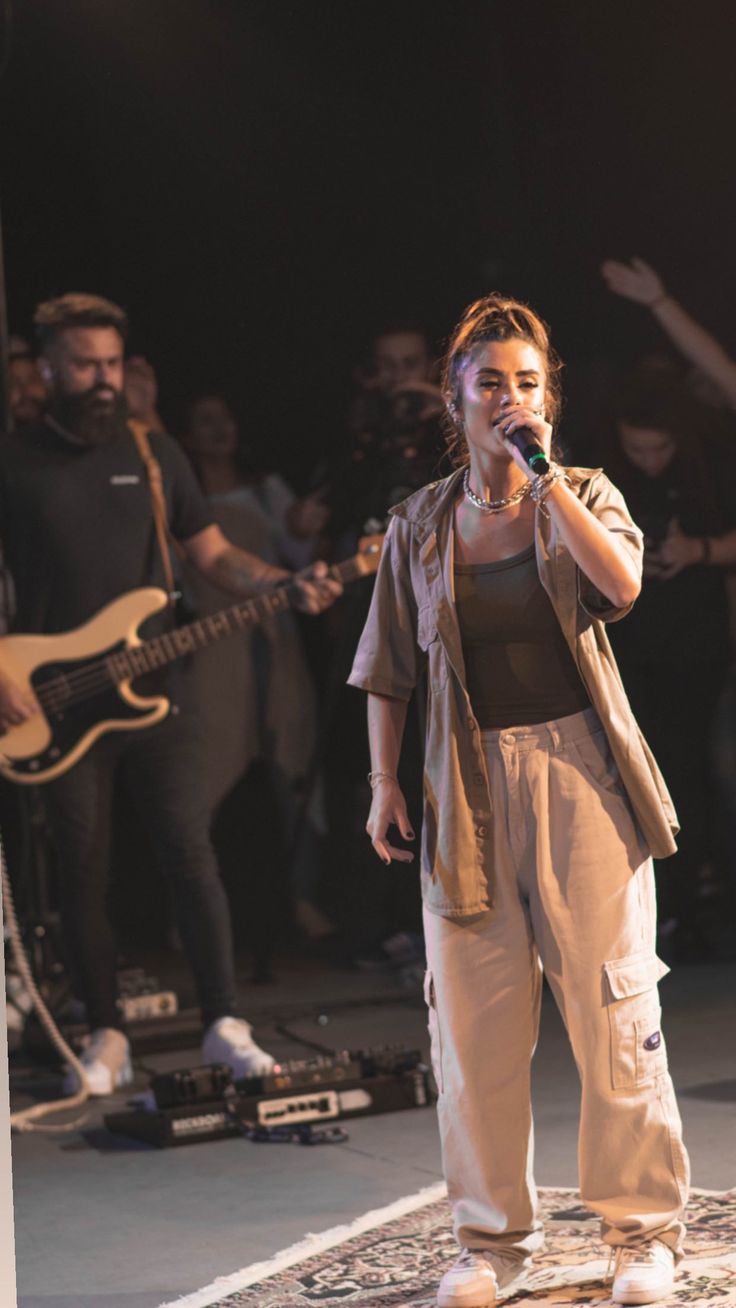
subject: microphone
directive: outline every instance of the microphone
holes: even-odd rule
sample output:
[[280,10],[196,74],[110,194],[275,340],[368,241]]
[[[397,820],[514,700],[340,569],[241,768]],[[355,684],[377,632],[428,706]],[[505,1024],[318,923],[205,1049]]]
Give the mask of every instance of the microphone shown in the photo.
[[545,453],[531,429],[527,427],[520,427],[509,434],[506,438],[521,454],[527,464],[534,473],[543,475],[549,471],[550,465]]

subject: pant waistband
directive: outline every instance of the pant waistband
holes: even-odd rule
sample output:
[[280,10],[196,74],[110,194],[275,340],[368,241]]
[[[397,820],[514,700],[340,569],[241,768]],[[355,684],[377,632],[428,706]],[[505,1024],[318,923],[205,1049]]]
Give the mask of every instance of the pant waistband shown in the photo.
[[593,707],[559,719],[541,723],[509,727],[501,729],[482,729],[480,735],[484,749],[506,749],[529,750],[541,748],[553,751],[566,744],[603,730],[603,725]]

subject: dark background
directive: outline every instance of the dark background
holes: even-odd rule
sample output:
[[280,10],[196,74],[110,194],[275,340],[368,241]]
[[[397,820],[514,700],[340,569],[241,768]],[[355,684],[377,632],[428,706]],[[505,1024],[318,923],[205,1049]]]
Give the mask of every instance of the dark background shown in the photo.
[[735,205],[733,15],[729,5],[648,2],[637,4],[452,2],[334,3],[317,0],[15,0],[9,66],[0,91],[2,200],[11,330],[27,334],[35,302],[70,289],[101,293],[125,304],[133,318],[131,349],[149,356],[161,375],[163,413],[175,430],[188,395],[221,386],[237,401],[247,432],[287,474],[298,475],[341,426],[353,367],[375,326],[405,316],[425,320],[439,346],[467,300],[493,288],[528,298],[550,322],[571,376],[601,353],[625,357],[659,338],[644,312],[609,295],[597,274],[602,257],[641,254],[662,271],[671,289],[731,347],[736,344],[731,304]]

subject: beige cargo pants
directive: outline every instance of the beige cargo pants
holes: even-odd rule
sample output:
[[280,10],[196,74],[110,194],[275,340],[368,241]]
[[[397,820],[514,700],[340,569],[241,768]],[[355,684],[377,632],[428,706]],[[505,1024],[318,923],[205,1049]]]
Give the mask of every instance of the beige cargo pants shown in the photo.
[[542,967],[565,1023],[582,1085],[578,1162],[582,1201],[602,1219],[602,1236],[609,1245],[637,1244],[657,1236],[680,1254],[683,1230],[680,1218],[687,1196],[689,1168],[661,1030],[657,982],[668,970],[655,956],[655,902],[652,864],[639,837],[604,733],[592,709],[547,724],[483,732],[494,814],[492,909],[470,919],[449,919],[424,911],[428,969],[426,990],[444,1166],[457,1240],[462,1247],[499,1250],[522,1259],[543,1242],[533,1178],[533,1130],[530,1097],[530,1066],[538,1035]]

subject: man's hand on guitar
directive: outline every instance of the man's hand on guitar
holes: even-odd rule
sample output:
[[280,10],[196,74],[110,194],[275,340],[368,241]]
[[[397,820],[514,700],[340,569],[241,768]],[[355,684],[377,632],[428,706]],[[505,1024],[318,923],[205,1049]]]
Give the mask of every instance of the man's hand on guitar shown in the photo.
[[294,605],[302,611],[314,615],[320,613],[331,606],[342,593],[343,587],[341,583],[329,575],[329,569],[326,563],[320,561],[310,566],[312,567],[294,577],[295,594]]
[[[236,635],[247,625],[265,621],[291,604],[313,615],[329,607],[342,592],[344,584],[376,573],[384,537],[380,534],[362,537],[356,555],[329,567],[322,561],[296,575],[228,544],[213,525],[196,537],[191,560],[218,585],[240,596],[240,602],[181,627],[163,637],[139,638],[138,626],[167,605],[164,591],[150,586],[126,593],[94,615],[81,629],[44,637],[15,634],[0,639],[0,774],[20,784],[39,784],[65,773],[106,731],[142,729],[162,719],[170,707],[165,695],[140,696],[131,686],[138,676],[193,653],[218,640]],[[38,684],[43,705],[38,732],[18,730],[38,709],[31,687]],[[113,694],[116,688],[122,705],[117,712]],[[11,669],[15,680],[3,670]]]
[[39,706],[32,694],[22,692],[4,674],[0,673],[0,732],[3,733],[22,724],[40,711]]

